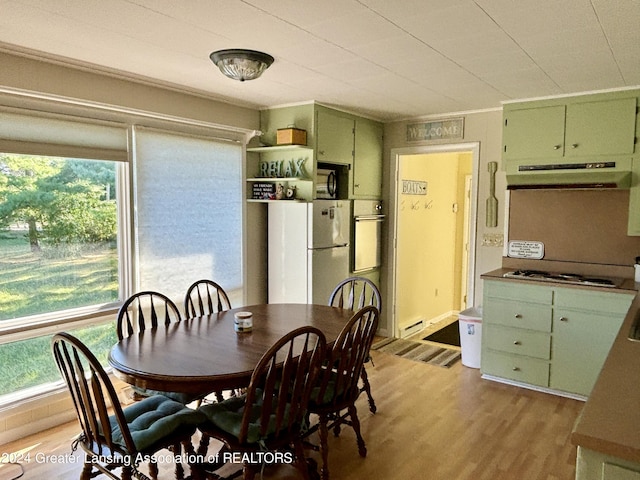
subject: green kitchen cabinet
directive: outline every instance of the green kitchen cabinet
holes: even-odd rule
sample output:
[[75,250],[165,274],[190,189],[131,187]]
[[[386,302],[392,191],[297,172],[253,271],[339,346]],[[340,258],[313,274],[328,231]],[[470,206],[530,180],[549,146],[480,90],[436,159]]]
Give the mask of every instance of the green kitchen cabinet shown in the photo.
[[633,236],[640,236],[640,156],[636,156],[632,162],[632,176],[630,192],[628,220],[628,235]]
[[509,110],[505,109],[503,123],[503,157],[506,161],[531,158],[539,158],[556,159],[563,157],[564,149],[565,105]]
[[585,97],[568,97],[560,99],[510,104],[505,105],[503,116],[503,159],[507,162],[527,159],[538,160],[538,164],[562,163],[562,159],[588,158],[590,162],[606,156],[632,155],[635,151],[637,92],[592,95]]
[[636,109],[637,99],[634,97],[617,99],[575,103],[567,105],[565,140],[565,157],[579,157],[605,155],[628,155],[633,154],[635,146]]
[[483,326],[481,361],[481,370],[484,375],[501,378],[545,388],[548,386],[552,315],[552,290],[542,286],[512,282],[484,281]]
[[355,143],[355,119],[350,115],[322,107],[318,107],[316,111],[316,140],[317,144],[316,153],[317,161],[329,163],[352,165],[353,163]]
[[640,480],[640,464],[602,453],[598,452],[578,446],[577,450],[576,473],[575,480]]
[[589,292],[576,289],[554,288],[553,334],[552,362],[550,374],[550,388],[579,394],[587,396],[592,389],[632,301],[634,295],[619,293]]
[[382,193],[382,168],[383,146],[383,124],[364,118],[356,118],[355,123],[355,143],[352,182],[352,197],[358,199],[376,199],[381,197]]
[[551,392],[588,397],[634,296],[629,293],[527,284],[507,281],[484,280],[483,327],[481,369],[483,375],[500,378],[545,389]]
[[[340,170],[340,178],[344,180],[340,191],[344,199],[381,199],[382,190],[383,124],[366,118],[344,112],[311,102],[310,104],[261,110],[261,143],[269,146],[249,147],[248,152],[260,153],[260,159],[289,161],[291,152],[311,158],[305,165],[306,176],[305,183],[296,183],[299,193],[298,198],[310,200],[316,195],[307,191],[313,187],[314,178],[318,162],[329,166],[336,165]],[[275,146],[277,129],[291,127],[307,130],[307,146]],[[255,169],[248,164],[248,176]],[[256,182],[262,179],[251,177],[250,182]]]

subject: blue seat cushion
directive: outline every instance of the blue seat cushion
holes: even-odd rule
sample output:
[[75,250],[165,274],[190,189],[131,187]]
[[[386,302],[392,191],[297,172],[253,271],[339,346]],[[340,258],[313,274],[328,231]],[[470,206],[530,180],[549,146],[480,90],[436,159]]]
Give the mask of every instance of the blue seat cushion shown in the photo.
[[150,397],[156,395],[162,395],[166,397],[176,401],[184,405],[190,403],[199,398],[199,397],[189,394],[177,392],[167,392],[155,390],[147,389],[139,387],[133,386],[133,390],[140,395],[146,397]]
[[[193,430],[207,419],[200,412],[186,407],[180,403],[161,395],[155,395],[133,404],[124,410],[124,415],[129,427],[130,432],[137,450],[143,451],[167,437],[184,430],[186,432]],[[115,417],[111,416],[110,421],[113,439],[118,444],[125,447],[125,443]]]
[[[205,415],[211,424],[219,428],[227,433],[239,438],[242,421],[246,405],[246,396],[231,397],[221,402],[205,405],[198,409]],[[263,403],[262,392],[258,390],[257,395],[257,399],[251,410],[246,442],[249,444],[254,444],[269,437],[269,435],[276,433],[275,418],[275,414],[271,414],[265,437],[260,435],[260,418]],[[285,418],[290,412],[288,404],[285,410]],[[272,401],[277,402],[276,397]]]

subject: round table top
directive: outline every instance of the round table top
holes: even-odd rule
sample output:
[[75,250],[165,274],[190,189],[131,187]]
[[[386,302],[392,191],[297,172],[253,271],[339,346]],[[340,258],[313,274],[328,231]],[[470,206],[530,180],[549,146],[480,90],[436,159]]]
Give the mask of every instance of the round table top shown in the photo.
[[[344,326],[355,312],[324,305],[300,304],[262,304],[237,308],[206,316],[192,318],[135,334],[118,342],[112,349],[108,359],[117,377],[135,386],[154,390],[202,394],[215,391],[246,387],[254,367],[262,356],[277,340],[290,331],[301,326],[309,325],[319,328],[325,335],[329,344],[335,340]],[[234,330],[234,313],[245,311],[253,313],[253,327],[251,331],[239,333]]]

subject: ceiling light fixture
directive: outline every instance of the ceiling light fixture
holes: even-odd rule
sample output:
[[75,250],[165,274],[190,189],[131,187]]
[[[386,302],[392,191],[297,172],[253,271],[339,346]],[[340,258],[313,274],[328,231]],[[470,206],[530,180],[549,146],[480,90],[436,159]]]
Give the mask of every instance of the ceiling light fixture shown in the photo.
[[227,49],[213,52],[209,55],[211,59],[224,75],[235,80],[244,81],[258,78],[274,61],[273,57],[265,53],[253,50],[237,49]]

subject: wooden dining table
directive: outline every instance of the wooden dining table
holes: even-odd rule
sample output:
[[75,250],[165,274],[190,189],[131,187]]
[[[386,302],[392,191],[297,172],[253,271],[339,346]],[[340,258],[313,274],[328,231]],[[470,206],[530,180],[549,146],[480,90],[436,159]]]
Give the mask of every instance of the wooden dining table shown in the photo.
[[[305,304],[261,304],[237,308],[209,315],[201,316],[146,330],[120,340],[110,351],[108,361],[113,369],[115,376],[128,383],[142,388],[200,395],[212,392],[246,387],[249,382],[253,369],[265,352],[281,337],[295,328],[308,325],[316,327],[323,332],[329,344],[333,343],[354,312],[350,310],[323,305]],[[241,311],[251,312],[253,316],[253,326],[250,332],[236,332],[234,328],[234,314]]]

